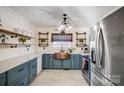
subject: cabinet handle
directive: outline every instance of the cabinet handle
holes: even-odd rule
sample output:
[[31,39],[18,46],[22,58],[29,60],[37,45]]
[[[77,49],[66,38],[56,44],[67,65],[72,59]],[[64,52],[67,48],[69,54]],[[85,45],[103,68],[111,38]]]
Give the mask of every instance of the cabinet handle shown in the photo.
[[25,69],[23,68],[18,71],[19,72],[20,72]]

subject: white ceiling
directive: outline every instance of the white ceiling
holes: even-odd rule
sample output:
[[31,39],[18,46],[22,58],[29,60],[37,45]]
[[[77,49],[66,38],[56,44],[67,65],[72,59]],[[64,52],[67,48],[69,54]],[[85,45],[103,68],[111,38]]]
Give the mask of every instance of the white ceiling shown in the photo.
[[67,13],[71,20],[72,25],[76,27],[85,27],[90,26],[94,24],[100,19],[108,13],[117,8],[120,8],[116,6],[11,6],[10,8],[14,9],[17,12],[25,18],[27,19],[36,26],[39,27],[55,27],[59,25],[57,24],[60,24],[62,17],[63,13]]

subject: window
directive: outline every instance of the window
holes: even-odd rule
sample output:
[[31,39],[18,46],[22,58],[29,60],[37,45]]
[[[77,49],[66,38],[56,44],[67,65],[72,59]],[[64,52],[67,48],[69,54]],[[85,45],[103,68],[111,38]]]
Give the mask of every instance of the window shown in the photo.
[[53,33],[52,36],[53,47],[72,47],[72,40],[73,42],[72,38],[72,34],[70,33],[65,34]]

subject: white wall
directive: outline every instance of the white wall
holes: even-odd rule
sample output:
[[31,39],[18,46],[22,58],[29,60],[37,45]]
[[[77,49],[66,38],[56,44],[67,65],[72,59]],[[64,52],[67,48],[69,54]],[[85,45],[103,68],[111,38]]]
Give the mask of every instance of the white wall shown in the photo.
[[[0,18],[2,21],[2,23],[3,27],[1,27],[9,30],[12,30],[13,32],[13,28],[18,27],[19,27],[24,30],[27,31],[29,31],[32,35],[33,36],[35,32],[35,28],[29,21],[25,19],[16,12],[8,7],[0,7]],[[19,48],[0,48],[0,60],[4,60],[10,58],[15,57],[26,54],[34,52],[34,47],[30,47],[28,52],[26,47],[21,47]],[[12,43],[16,42],[15,43],[19,41],[16,39],[8,39],[10,40],[6,42],[14,42]],[[30,42],[34,43],[34,40],[33,40]]]
[[[59,32],[54,30],[56,29],[54,27],[51,27],[47,28],[38,28],[37,31],[37,36],[38,34],[38,32],[49,32],[49,46],[45,48],[45,49],[44,51],[42,47],[37,47],[39,46],[36,47],[37,51],[39,51],[43,53],[52,53],[57,52],[61,49],[59,48],[55,48],[52,46],[51,37],[51,33],[57,33]],[[81,53],[82,55],[83,51],[82,52],[81,48],[77,48],[76,45],[76,32],[82,32],[80,33],[86,32],[87,34],[87,44],[89,44],[89,29],[87,28],[75,28],[71,27],[73,28],[69,31],[66,32],[69,33],[73,33],[73,38],[72,47],[76,48],[76,50],[72,53]],[[38,38],[38,36],[36,37]],[[38,44],[38,41],[37,42]]]
[[[13,10],[11,8],[7,7],[0,7],[0,18],[2,21],[3,28],[13,31],[13,28],[18,27],[19,27],[24,30],[27,31],[31,32],[32,34],[36,39],[31,41],[31,43],[39,44],[38,43],[38,32],[49,32],[49,46],[44,50],[42,50],[44,49],[38,46],[33,46],[29,48],[29,50],[28,52],[26,47],[12,48],[0,48],[0,60],[4,60],[10,58],[15,57],[26,54],[35,52],[35,50],[39,52],[46,53],[52,53],[56,52],[60,50],[59,48],[53,48],[52,46],[51,37],[51,33],[58,33],[56,32],[54,27],[38,28],[36,29],[28,20],[23,18],[23,17]],[[72,53],[83,53],[83,51],[79,48],[76,47],[76,32],[87,32],[87,43],[90,43],[88,42],[89,40],[89,29],[87,28],[76,28],[72,27],[72,29],[67,33],[73,33],[73,42],[72,44],[74,48],[75,46],[76,50]],[[16,39],[8,39],[10,40],[6,42],[11,42],[16,43],[19,41]]]

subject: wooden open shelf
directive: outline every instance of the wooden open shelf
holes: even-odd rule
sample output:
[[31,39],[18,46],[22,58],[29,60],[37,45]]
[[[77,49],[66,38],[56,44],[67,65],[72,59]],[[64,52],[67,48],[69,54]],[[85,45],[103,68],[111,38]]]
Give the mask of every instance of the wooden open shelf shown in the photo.
[[29,46],[34,45],[36,44],[23,44],[11,43],[0,43],[0,46],[10,46],[11,48],[15,48],[19,46],[31,47]]
[[15,32],[10,31],[5,29],[0,29],[0,33],[4,33],[11,36],[13,38],[14,37],[21,36],[19,37],[24,37],[30,39],[32,38],[33,39],[35,38],[28,36]]
[[[76,46],[78,47],[82,47],[86,46],[86,40],[87,40],[86,36],[86,32],[82,33],[80,33],[76,32]],[[83,41],[83,43],[81,45],[80,39],[84,40]]]
[[44,50],[45,48],[46,47],[50,44],[48,44],[48,36],[49,32],[43,33],[39,32],[39,39],[38,37],[39,43],[39,47],[43,47]]

